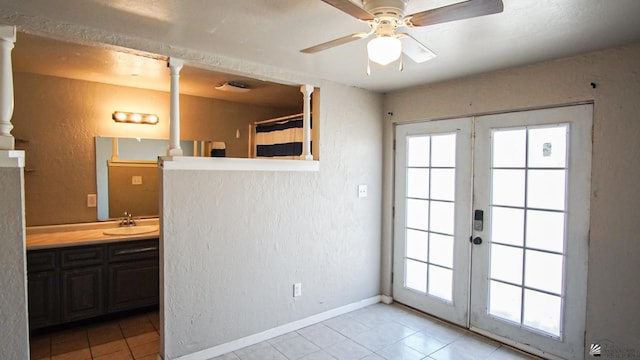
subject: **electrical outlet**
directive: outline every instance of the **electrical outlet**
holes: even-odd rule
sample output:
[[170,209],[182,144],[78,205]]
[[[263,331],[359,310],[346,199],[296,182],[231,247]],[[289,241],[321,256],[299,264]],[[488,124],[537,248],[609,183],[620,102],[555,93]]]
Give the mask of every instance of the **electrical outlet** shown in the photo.
[[142,183],[142,176],[132,176],[132,185],[141,185]]
[[358,185],[358,197],[361,198],[367,197],[367,185],[361,184],[362,185]]
[[95,208],[97,205],[97,199],[96,194],[88,194],[87,197],[87,207],[91,208]]
[[301,287],[301,283],[294,283],[293,286],[293,297],[297,297],[301,296],[302,292]]

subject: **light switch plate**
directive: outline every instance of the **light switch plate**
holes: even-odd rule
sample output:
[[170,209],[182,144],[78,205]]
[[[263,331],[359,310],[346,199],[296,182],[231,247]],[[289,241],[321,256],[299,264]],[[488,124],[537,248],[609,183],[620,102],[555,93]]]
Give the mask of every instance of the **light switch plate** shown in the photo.
[[294,297],[298,297],[301,296],[302,291],[301,288],[301,283],[294,283],[293,288],[293,295]]
[[142,176],[132,176],[132,185],[141,185],[142,183]]
[[91,208],[95,208],[97,205],[97,199],[96,194],[88,194],[87,197],[87,207]]

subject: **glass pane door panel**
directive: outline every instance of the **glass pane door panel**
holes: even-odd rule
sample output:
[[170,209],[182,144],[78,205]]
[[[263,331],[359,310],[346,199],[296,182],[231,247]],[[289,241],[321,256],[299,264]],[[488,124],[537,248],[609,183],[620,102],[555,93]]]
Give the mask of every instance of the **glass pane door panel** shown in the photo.
[[410,167],[428,167],[430,164],[430,136],[412,136],[407,138],[407,165]]
[[527,210],[527,224],[526,229],[527,247],[561,253],[563,252],[565,231],[565,214],[561,212],[556,212],[532,210]]
[[429,265],[429,294],[441,298],[445,300],[451,301],[452,297],[453,274],[452,270],[432,265]]
[[522,285],[523,259],[523,251],[521,248],[492,244],[491,247],[491,270],[490,275],[492,279],[500,280],[518,285]]
[[456,146],[456,134],[446,134],[442,135],[433,135],[431,138],[431,167],[448,167],[452,168],[456,166],[455,162]]
[[492,130],[491,197],[491,249],[490,260],[489,311],[491,315],[534,328],[545,333],[558,334],[563,292],[564,262],[566,182],[566,166],[567,126],[552,125],[548,127],[536,127],[512,130],[496,129]]
[[566,164],[567,150],[566,151],[567,141],[567,125],[563,125],[549,128],[533,128],[529,130],[528,151],[528,166],[542,168],[564,168]]
[[520,323],[521,319],[521,304],[522,292],[520,287],[506,284],[496,281],[490,281],[490,289],[489,312],[492,315],[515,322]]
[[453,236],[441,235],[432,233],[430,236],[429,261],[434,264],[440,265],[445,267],[452,268],[453,266],[453,258],[454,240]]
[[408,168],[407,171],[407,197],[414,198],[418,198],[425,199],[429,198],[429,169],[417,168]]
[[420,262],[407,259],[406,261],[405,282],[406,287],[426,294],[427,278],[427,264]]
[[454,203],[448,202],[431,201],[431,205],[430,214],[431,217],[430,222],[430,230],[434,232],[453,235],[454,230]]
[[455,169],[431,169],[431,194],[430,198],[436,200],[454,201],[455,195]]
[[515,206],[520,207],[524,206],[525,184],[525,170],[516,170],[494,169],[492,172],[492,205]]
[[560,326],[561,322],[562,306],[561,297],[526,289],[524,295],[524,309],[523,324],[538,330],[557,336],[561,336]]
[[520,209],[508,208],[494,206],[492,207],[491,220],[492,242],[497,243],[516,245],[522,246],[523,244],[524,210]]
[[515,130],[507,130],[498,132],[494,134],[493,145],[493,167],[521,168],[525,166],[526,156],[526,129],[517,129]]
[[527,193],[528,207],[542,209],[564,210],[565,206],[565,182],[566,170],[529,170],[528,174]]
[[419,136],[407,136],[407,165],[405,169],[406,178],[405,211],[406,226],[405,231],[405,287],[412,290],[425,293],[448,301],[452,299],[454,244],[453,240],[455,220],[456,140],[456,133],[448,133]]
[[560,295],[562,291],[563,265],[563,256],[558,254],[554,254],[531,250],[526,250],[525,284],[526,286]]
[[409,229],[406,229],[406,257],[426,262],[428,259],[429,245],[428,234],[427,232]]
[[415,229],[428,230],[429,228],[428,224],[429,216],[429,201],[425,200],[407,199],[406,203],[407,203],[406,213],[407,221],[407,227]]

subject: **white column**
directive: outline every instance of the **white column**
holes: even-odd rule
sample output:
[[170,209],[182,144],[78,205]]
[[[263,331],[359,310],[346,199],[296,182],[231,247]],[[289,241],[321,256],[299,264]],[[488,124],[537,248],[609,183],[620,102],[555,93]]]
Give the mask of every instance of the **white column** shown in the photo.
[[311,95],[313,92],[313,86],[309,85],[301,85],[301,91],[303,95],[303,129],[304,133],[303,148],[303,152],[300,159],[309,160],[313,160],[313,157],[311,153]]
[[13,114],[14,104],[14,96],[12,70],[11,54],[16,38],[16,28],[13,26],[0,25],[0,30],[0,150],[13,150],[15,147],[14,137],[10,134],[13,127],[11,120]]
[[170,58],[168,64],[171,74],[170,105],[170,136],[169,147],[167,151],[167,156],[182,156],[183,152],[180,146],[180,117],[179,94],[179,82],[180,72],[184,64],[183,60],[175,58]]
[[111,159],[112,161],[116,161],[119,160],[119,138],[117,137],[113,137],[112,140],[112,152]]

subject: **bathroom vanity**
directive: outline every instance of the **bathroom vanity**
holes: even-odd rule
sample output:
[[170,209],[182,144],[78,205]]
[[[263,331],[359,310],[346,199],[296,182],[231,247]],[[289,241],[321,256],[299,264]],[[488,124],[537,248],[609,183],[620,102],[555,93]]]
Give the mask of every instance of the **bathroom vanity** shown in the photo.
[[112,314],[119,312],[157,305],[159,301],[159,243],[157,230],[143,234],[127,235],[105,235],[103,229],[72,230],[72,231],[43,232],[36,234],[27,234],[27,264],[29,321],[31,330]]

